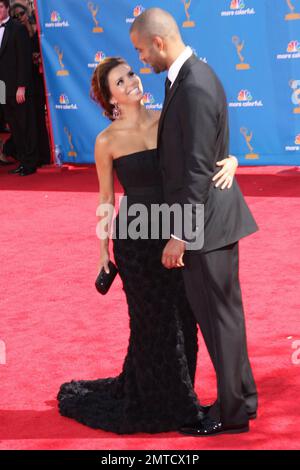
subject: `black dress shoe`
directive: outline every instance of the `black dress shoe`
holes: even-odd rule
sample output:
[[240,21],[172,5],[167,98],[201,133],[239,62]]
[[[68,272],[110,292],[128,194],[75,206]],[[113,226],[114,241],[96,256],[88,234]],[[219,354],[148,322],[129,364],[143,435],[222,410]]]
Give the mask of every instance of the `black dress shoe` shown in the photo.
[[36,168],[23,168],[19,173],[20,176],[27,176],[32,174],[36,172]]
[[13,170],[11,170],[7,173],[12,174],[16,174],[21,172],[22,170],[23,172],[24,167],[23,165],[19,165],[18,167]]
[[249,431],[249,426],[248,422],[240,424],[234,425],[224,425],[220,422],[214,421],[209,418],[205,418],[195,426],[187,427],[189,426],[184,426],[179,429],[180,434],[189,435],[197,437],[202,437],[215,435],[222,434],[235,434],[247,432]]

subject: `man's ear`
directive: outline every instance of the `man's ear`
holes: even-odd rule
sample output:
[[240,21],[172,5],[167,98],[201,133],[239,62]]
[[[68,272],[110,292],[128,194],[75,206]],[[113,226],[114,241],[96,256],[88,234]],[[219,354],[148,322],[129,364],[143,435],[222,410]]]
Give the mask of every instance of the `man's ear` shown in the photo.
[[153,45],[161,52],[164,48],[164,44],[163,39],[159,36],[154,36],[152,40],[153,41]]

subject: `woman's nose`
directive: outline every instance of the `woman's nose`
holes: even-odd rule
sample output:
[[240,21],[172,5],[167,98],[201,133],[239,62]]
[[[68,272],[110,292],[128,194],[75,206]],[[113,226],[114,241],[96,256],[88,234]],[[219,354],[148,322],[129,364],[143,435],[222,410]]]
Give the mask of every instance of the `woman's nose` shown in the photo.
[[137,76],[136,78],[133,74],[133,76],[129,77],[127,83],[128,86],[132,87],[132,85],[137,84],[138,84]]

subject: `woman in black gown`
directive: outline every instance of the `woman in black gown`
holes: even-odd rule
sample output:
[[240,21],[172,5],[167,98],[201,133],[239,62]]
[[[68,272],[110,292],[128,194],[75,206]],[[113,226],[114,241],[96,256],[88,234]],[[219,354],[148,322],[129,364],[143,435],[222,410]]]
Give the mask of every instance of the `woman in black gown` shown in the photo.
[[[137,239],[118,237],[120,224],[127,215],[125,203],[121,204],[115,225],[113,249],[115,259],[122,281],[128,305],[130,325],[130,333],[128,349],[121,373],[117,377],[94,380],[71,381],[62,385],[58,394],[59,410],[62,415],[76,420],[91,427],[122,434],[141,432],[156,433],[178,429],[183,423],[197,421],[203,411],[194,391],[197,349],[197,326],[185,295],[181,269],[166,270],[161,263],[161,255],[166,242],[162,239]],[[92,81],[92,96],[103,108],[113,123],[96,137],[95,158],[100,187],[100,204],[114,203],[113,173],[115,169],[127,197],[127,207],[140,202],[150,209],[152,204],[161,204],[163,199],[156,145],[159,113],[147,110],[142,103],[143,92],[140,80],[125,61],[119,58],[108,58],[95,69]],[[225,185],[226,174],[234,175],[237,164],[233,156],[219,163],[223,167],[219,175],[219,183]],[[98,269],[104,268],[108,271],[109,251],[109,239],[100,240],[100,258]],[[149,219],[149,228],[157,221]]]

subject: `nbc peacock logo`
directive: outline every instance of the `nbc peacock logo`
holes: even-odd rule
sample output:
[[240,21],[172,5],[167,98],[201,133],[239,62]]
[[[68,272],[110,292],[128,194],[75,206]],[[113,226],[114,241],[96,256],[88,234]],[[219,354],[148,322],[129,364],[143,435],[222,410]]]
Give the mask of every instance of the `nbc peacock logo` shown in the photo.
[[300,43],[296,40],[292,40],[294,41],[290,41],[287,47],[287,52],[292,53],[296,53],[300,51]]
[[51,22],[59,22],[61,21],[61,17],[60,15],[57,11],[53,11],[51,14]]
[[65,94],[61,94],[59,98],[59,103],[62,105],[68,105],[69,103],[69,99],[67,95]]
[[150,93],[149,92],[144,94],[142,100],[144,104],[147,109],[155,109],[159,110],[162,109],[162,103],[156,103],[155,100],[154,96]]
[[238,101],[243,102],[248,101],[252,101],[253,98],[252,97],[251,93],[247,90],[241,90],[238,95]]
[[145,105],[149,104],[153,104],[155,101],[153,95],[150,93],[145,93],[143,96],[143,101]]
[[106,57],[105,53],[102,51],[98,51],[95,55],[95,62],[98,63],[102,62]]
[[286,52],[281,54],[277,54],[277,60],[283,60],[300,59],[300,44],[298,40],[293,40],[289,42],[286,48]]
[[145,9],[142,5],[138,5],[134,8],[133,13],[133,15],[135,18],[139,16]]
[[50,17],[50,22],[46,22],[45,25],[46,28],[64,28],[69,27],[69,22],[65,20],[63,20],[59,12],[54,10],[54,11],[51,12]]
[[263,107],[263,103],[262,100],[254,100],[252,94],[249,90],[245,89],[241,89],[243,90],[240,90],[237,96],[237,100],[235,101],[229,102],[228,106],[231,108],[249,108],[251,107],[256,108]]
[[69,98],[65,93],[61,93],[58,100],[58,104],[56,104],[55,108],[59,110],[77,110],[78,108],[77,104],[71,103],[70,102]]
[[252,7],[247,7],[246,2],[246,0],[230,0],[229,7],[229,9],[220,12],[221,16],[225,17],[236,16],[252,15],[256,14],[255,9]]
[[287,145],[285,148],[286,151],[289,152],[299,152],[300,150],[300,134],[299,134],[295,136],[295,139],[293,145]]
[[242,0],[231,0],[230,8],[231,10],[235,10],[244,9],[245,7],[245,2]]
[[94,61],[90,63],[88,63],[88,68],[92,68],[93,69],[97,67],[106,57],[106,54],[102,51],[97,51],[94,56]]
[[144,11],[145,11],[145,8],[141,4],[134,7],[132,15],[134,15],[133,16],[126,18],[126,23],[133,23],[136,18]]

